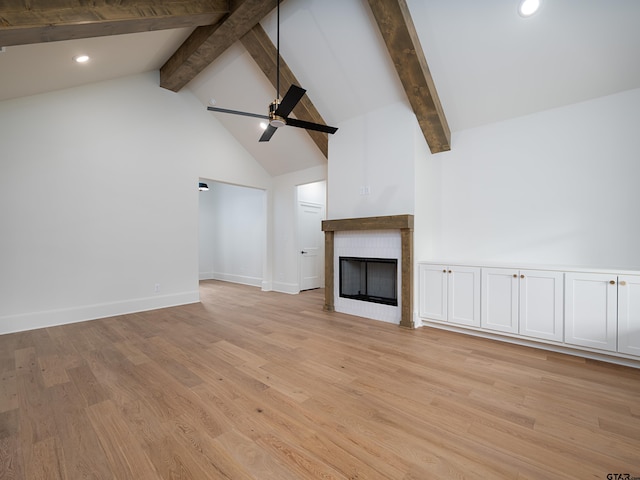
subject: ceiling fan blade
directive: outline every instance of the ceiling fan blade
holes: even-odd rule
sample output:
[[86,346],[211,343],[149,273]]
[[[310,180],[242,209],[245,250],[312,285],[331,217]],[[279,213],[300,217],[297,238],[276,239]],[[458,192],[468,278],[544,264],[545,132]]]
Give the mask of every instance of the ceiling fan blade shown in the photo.
[[292,126],[320,132],[332,134],[336,132],[339,128],[320,124],[318,124],[302,120],[291,118],[286,118],[286,123],[288,126]]
[[289,114],[305,94],[306,90],[298,86],[292,84],[280,103],[275,113],[280,116],[285,117]]
[[246,116],[264,119],[268,119],[270,118],[266,115],[257,114],[239,111],[227,109],[216,107],[208,106],[206,110],[239,115]]
[[258,141],[261,142],[268,142],[275,132],[276,132],[277,128],[270,125],[269,124]]

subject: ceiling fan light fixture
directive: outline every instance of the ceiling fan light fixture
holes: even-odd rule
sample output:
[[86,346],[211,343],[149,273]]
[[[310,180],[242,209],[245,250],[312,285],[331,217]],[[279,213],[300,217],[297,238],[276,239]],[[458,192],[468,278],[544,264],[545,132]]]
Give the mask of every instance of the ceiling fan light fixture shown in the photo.
[[518,11],[519,15],[526,18],[531,16],[539,10],[540,6],[540,0],[521,0],[518,7]]
[[286,119],[282,116],[276,113],[280,106],[280,102],[276,98],[269,106],[269,125],[275,128],[278,128],[286,125]]
[[274,114],[272,118],[270,118],[269,125],[275,127],[273,128],[278,128],[286,125],[286,121],[285,118],[275,115]]

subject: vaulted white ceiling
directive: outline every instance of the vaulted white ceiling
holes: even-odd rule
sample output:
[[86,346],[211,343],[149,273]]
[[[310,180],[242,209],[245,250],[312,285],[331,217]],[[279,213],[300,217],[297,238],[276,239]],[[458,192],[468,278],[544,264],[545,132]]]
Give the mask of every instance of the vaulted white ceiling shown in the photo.
[[[640,88],[640,1],[632,0],[544,0],[540,11],[528,19],[517,15],[518,0],[406,0],[454,138],[451,147],[455,150],[455,132],[634,88]],[[280,52],[327,123],[340,127],[340,123],[395,102],[408,102],[366,0],[286,0],[281,7]],[[0,101],[158,69],[190,33],[190,29],[172,30],[9,47],[0,55]],[[187,86],[201,101],[203,110],[214,97],[217,106],[265,114],[276,92],[241,44],[237,42]],[[279,130],[269,143],[257,143],[260,135],[256,119],[212,113],[269,172],[275,175],[326,163],[326,159],[304,131],[290,126]],[[275,11],[260,22],[275,44]],[[70,58],[83,51],[93,56],[90,64],[76,65]]]

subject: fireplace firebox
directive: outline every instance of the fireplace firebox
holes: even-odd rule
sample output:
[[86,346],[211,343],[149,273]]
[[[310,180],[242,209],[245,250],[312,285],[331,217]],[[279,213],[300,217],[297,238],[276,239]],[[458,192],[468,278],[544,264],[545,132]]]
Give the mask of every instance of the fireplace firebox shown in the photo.
[[398,306],[397,285],[397,259],[349,257],[339,257],[339,293],[341,297],[393,306]]

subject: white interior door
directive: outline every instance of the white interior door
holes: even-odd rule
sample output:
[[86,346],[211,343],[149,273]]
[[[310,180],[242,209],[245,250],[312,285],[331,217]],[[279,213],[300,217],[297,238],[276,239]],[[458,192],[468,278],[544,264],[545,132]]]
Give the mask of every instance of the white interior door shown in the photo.
[[308,290],[322,287],[324,280],[323,276],[324,268],[324,236],[321,227],[321,222],[324,216],[324,208],[322,205],[303,202],[299,202],[298,207],[298,235],[300,275],[299,282],[300,286],[300,290]]

